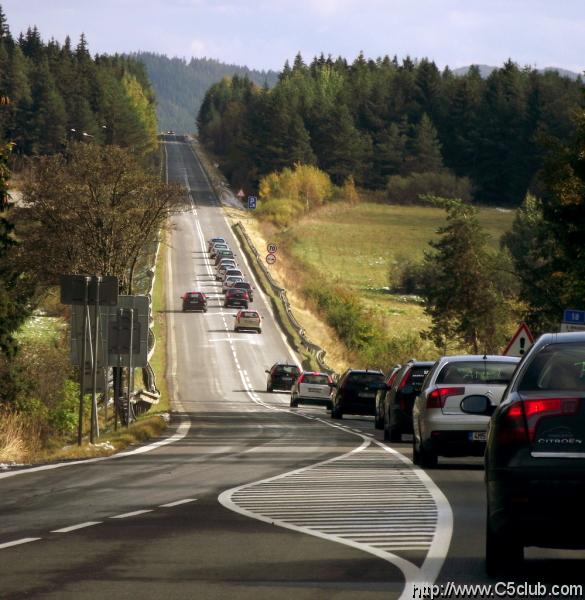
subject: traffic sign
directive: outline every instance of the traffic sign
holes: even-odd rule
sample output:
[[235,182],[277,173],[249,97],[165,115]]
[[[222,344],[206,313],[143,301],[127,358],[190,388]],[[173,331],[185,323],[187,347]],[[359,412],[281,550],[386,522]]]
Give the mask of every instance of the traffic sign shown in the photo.
[[525,323],[521,323],[514,335],[502,354],[506,356],[523,356],[529,348],[533,345],[534,341],[533,336],[528,327]]
[[256,209],[257,203],[257,198],[254,196],[248,196],[248,208],[251,209]]
[[585,331],[585,311],[576,309],[565,309],[564,311],[560,329],[562,332]]
[[269,253],[266,257],[266,262],[270,265],[274,264],[276,262],[276,258],[275,254]]
[[274,243],[270,242],[267,246],[267,251],[271,254],[273,254],[277,252],[277,245]]
[[237,197],[241,199],[242,198],[245,196],[243,189],[240,189],[236,195]]
[[73,275],[62,275],[60,279],[61,291],[61,303],[72,305],[84,305],[85,301],[85,290],[87,285],[87,303],[91,305],[95,303],[98,279],[99,279],[99,305],[114,306],[118,303],[118,279],[114,276],[107,276],[99,277],[95,276]]

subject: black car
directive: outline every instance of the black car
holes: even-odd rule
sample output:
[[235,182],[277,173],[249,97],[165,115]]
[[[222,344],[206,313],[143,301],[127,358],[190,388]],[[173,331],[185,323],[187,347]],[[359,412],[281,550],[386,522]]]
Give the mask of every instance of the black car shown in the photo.
[[275,390],[284,390],[289,391],[296,380],[300,375],[301,371],[297,365],[283,362],[277,362],[270,369],[265,371],[268,375],[266,388],[268,392],[272,392]]
[[384,422],[383,426],[384,432],[384,441],[400,442],[404,433],[413,434],[413,421],[412,417],[414,401],[421,390],[424,379],[434,365],[434,361],[421,361],[411,360],[398,371],[391,386],[384,395],[382,410]]
[[364,415],[375,415],[375,401],[377,390],[386,389],[383,372],[379,370],[362,370],[348,369],[333,386],[331,407],[331,418],[336,419],[341,419],[345,413]]
[[181,298],[183,302],[182,307],[183,312],[188,311],[198,311],[207,312],[207,297],[204,293],[200,292],[186,292]]
[[[490,422],[485,458],[485,474],[487,493],[486,567],[490,575],[517,568],[522,560],[525,546],[585,549],[585,521],[583,517],[585,502],[585,332],[574,333],[546,334],[540,337],[520,362],[503,397]],[[474,414],[490,414],[489,402],[473,397],[462,403],[462,410]]]
[[242,290],[231,288],[226,291],[224,299],[224,307],[239,306],[244,308],[248,308],[249,297],[246,290]]
[[[376,392],[375,409],[375,418],[374,422],[375,428],[380,430],[384,428],[384,417],[383,408],[386,391],[385,389],[381,389]],[[398,372],[403,365],[397,364],[387,373],[385,381],[388,390],[392,385]]]
[[243,281],[241,282],[237,282],[233,285],[232,289],[242,289],[246,291],[248,295],[250,303],[251,302],[253,301],[253,288],[250,283],[246,282],[247,281]]

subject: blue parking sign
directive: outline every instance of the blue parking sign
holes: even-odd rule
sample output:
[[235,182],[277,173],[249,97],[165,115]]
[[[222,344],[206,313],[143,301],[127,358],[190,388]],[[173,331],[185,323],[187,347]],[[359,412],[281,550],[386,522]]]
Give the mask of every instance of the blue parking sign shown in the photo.
[[248,208],[251,209],[256,209],[257,199],[255,196],[248,196]]

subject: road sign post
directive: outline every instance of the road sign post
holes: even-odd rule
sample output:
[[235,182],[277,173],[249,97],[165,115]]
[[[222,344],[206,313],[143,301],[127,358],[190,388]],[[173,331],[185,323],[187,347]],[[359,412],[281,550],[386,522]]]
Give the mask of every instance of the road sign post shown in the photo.
[[[91,320],[89,314],[89,303],[94,305],[93,339],[91,343],[91,359],[92,403],[90,433],[90,441],[94,442],[94,434],[100,435],[97,418],[97,378],[99,358],[100,318],[100,306],[115,306],[118,301],[118,279],[112,276],[62,275],[60,279],[60,291],[61,303],[82,307],[81,322],[81,332],[76,334],[80,340],[81,349],[76,353],[79,358],[80,377],[78,439],[78,445],[82,444],[83,428],[84,396],[86,392],[85,383],[87,351],[88,329],[91,337]],[[75,354],[72,334],[72,357],[75,362]]]

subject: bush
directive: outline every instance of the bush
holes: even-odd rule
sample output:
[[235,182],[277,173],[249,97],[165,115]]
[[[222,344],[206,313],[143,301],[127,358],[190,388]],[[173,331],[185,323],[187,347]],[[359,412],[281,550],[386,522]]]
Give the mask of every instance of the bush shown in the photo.
[[399,259],[391,265],[388,275],[390,289],[397,293],[421,295],[425,292],[430,277],[432,277],[432,273],[429,273],[428,268],[423,262],[417,262],[411,259]]
[[277,198],[260,200],[255,214],[260,218],[269,221],[278,227],[286,227],[296,218],[303,214],[305,208],[302,202],[294,200]]
[[445,170],[438,172],[413,173],[406,176],[395,175],[390,177],[387,184],[386,197],[389,202],[399,204],[414,204],[421,203],[420,196],[429,195],[439,196],[445,198],[456,198],[468,203],[472,198],[472,186],[469,178],[460,178]]

